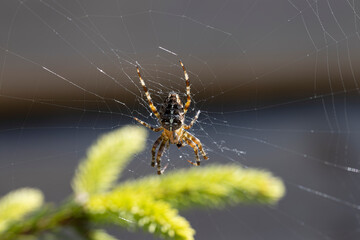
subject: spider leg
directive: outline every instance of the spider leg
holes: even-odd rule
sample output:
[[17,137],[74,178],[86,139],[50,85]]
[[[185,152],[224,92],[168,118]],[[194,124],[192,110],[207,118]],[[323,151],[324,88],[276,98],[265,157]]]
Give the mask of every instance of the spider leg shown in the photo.
[[144,81],[141,76],[140,71],[138,66],[136,67],[138,75],[138,76],[140,80],[140,82],[142,86],[148,101],[148,103],[152,111],[159,120],[160,118],[160,116],[156,108],[153,103],[150,95]]
[[186,112],[187,112],[191,102],[190,91],[190,86],[189,77],[185,67],[182,62],[181,60],[179,61],[182,67],[184,74],[186,82],[186,89],[187,97],[187,101],[184,108],[184,114],[186,114]]
[[152,151],[152,157],[151,166],[154,167],[155,165],[155,153],[156,149],[162,140],[163,139],[162,136],[162,134],[154,143],[152,147],[151,153]]
[[200,161],[198,153],[198,149],[196,145],[193,141],[188,138],[184,137],[184,138],[188,145],[192,147],[194,150],[195,155],[196,159],[196,163],[193,162],[189,160],[187,160],[189,163],[195,166],[199,166],[200,165]]
[[205,160],[208,160],[208,158],[204,150],[203,149],[202,145],[199,139],[194,136],[188,132],[187,131],[183,131],[185,132],[183,133],[185,138],[187,138],[191,140],[195,143],[196,143],[202,155]]
[[163,140],[161,143],[161,144],[158,151],[156,160],[157,164],[157,174],[160,175],[162,174],[161,167],[161,157],[163,153],[166,142],[166,140]]
[[144,126],[155,132],[158,132],[162,130],[163,129],[162,127],[156,128],[155,128],[151,126],[145,122],[135,117],[134,118],[135,120]]
[[196,115],[193,119],[189,125],[184,125],[184,129],[188,129],[187,130],[191,128],[197,120],[199,116],[200,112],[200,110],[199,110]]

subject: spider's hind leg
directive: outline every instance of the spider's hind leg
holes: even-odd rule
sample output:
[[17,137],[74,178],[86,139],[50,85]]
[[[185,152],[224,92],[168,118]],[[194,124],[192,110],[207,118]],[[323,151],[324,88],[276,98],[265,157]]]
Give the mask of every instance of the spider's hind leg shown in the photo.
[[186,69],[181,60],[179,61],[183,70],[186,83],[186,89],[187,99],[186,103],[184,107],[184,114],[186,114],[191,103],[190,89],[190,85],[188,73],[187,73]]
[[150,107],[150,108],[157,118],[160,119],[160,115],[157,110],[152,101],[152,99],[148,90],[143,79],[142,78],[140,71],[138,66],[136,67],[139,79],[145,93],[145,95],[148,101],[148,103]]

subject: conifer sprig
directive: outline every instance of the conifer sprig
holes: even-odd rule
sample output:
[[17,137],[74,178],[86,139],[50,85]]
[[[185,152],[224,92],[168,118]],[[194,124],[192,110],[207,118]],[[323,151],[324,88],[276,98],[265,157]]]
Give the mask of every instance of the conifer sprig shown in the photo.
[[35,189],[27,188],[22,188],[24,189],[19,189],[9,193],[0,199],[0,234],[12,223],[21,220],[28,214],[38,209],[42,205],[43,201],[43,195],[39,190]]
[[29,239],[45,232],[54,232],[64,228],[71,228],[82,238],[92,240],[117,240],[112,236],[100,229],[103,224],[112,224],[132,230],[142,229],[147,232],[160,236],[165,239],[188,240],[194,240],[195,231],[184,217],[180,216],[177,209],[196,207],[206,207],[219,208],[231,204],[245,203],[268,204],[275,204],[284,194],[284,186],[281,180],[262,170],[250,169],[245,169],[237,165],[215,165],[196,167],[189,170],[177,170],[167,173],[163,176],[152,175],[141,179],[130,180],[120,184],[115,183],[122,171],[133,156],[144,148],[146,140],[146,131],[141,128],[128,126],[103,136],[89,150],[85,159],[81,162],[72,182],[74,195],[59,207],[52,205],[43,205],[43,198],[40,191],[26,188],[12,192],[0,199],[0,232],[1,240],[18,240],[24,237]]
[[132,155],[141,151],[145,148],[146,132],[139,127],[128,126],[115,131],[114,131],[103,136],[88,150],[86,159],[81,162],[77,170],[72,184],[75,194],[82,199],[92,195],[104,192],[111,188],[120,175],[121,172],[130,160]]
[[177,170],[161,177],[153,176],[146,177],[138,180],[125,182],[118,186],[111,194],[114,195],[123,195],[123,192],[133,191],[145,193],[155,199],[168,202],[176,208],[199,207],[197,206],[212,207],[222,207],[227,204],[248,203],[261,203],[272,204],[277,202],[284,194],[285,190],[281,180],[273,176],[268,172],[262,170],[252,169],[244,169],[237,165],[213,165],[194,168],[187,170]]

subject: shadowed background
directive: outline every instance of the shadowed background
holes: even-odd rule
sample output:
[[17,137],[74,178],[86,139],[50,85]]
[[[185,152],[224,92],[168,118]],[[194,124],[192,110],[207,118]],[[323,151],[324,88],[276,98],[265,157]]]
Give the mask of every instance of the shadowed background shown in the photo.
[[[101,134],[127,124],[135,124],[132,118],[136,116],[154,125],[156,121],[150,113],[136,75],[135,65],[139,64],[155,103],[160,104],[167,93],[174,90],[184,96],[185,84],[178,60],[182,59],[189,72],[193,102],[187,120],[191,120],[198,109],[202,112],[193,132],[205,145],[210,157],[210,162],[236,163],[246,166],[268,169],[285,180],[288,195],[275,207],[232,207],[221,211],[199,210],[182,213],[197,231],[197,239],[356,239],[360,238],[359,143],[359,94],[360,64],[359,5],[356,1],[279,1],[154,1],[37,1],[33,0],[23,1],[4,0],[0,4],[0,194],[25,186],[37,187],[44,191],[48,201],[59,201],[71,193],[70,182],[79,160],[85,156],[86,149]],[[136,178],[155,173],[150,166],[150,148],[158,134],[150,133],[146,151],[134,159],[123,178]],[[170,163],[167,171],[190,166],[184,159],[193,159],[192,149],[179,150],[172,147],[162,160]],[[124,231],[117,234],[123,239],[152,239],[147,235],[128,234]]]

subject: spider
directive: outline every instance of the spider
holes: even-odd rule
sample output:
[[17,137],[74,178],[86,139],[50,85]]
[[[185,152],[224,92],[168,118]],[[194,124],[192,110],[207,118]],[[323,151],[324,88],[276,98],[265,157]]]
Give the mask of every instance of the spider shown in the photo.
[[186,82],[186,88],[187,100],[184,108],[178,94],[171,91],[165,99],[163,104],[158,112],[152,101],[150,94],[140,73],[139,66],[136,67],[139,79],[145,93],[150,108],[162,126],[156,128],[149,125],[149,124],[134,117],[134,119],[144,126],[155,132],[163,131],[159,138],[155,142],[152,147],[152,157],[151,166],[155,168],[155,156],[157,147],[160,145],[156,158],[157,174],[161,175],[165,169],[161,170],[161,157],[164,151],[165,146],[168,148],[170,144],[176,144],[179,149],[186,144],[193,148],[196,159],[195,163],[189,160],[186,161],[195,166],[200,166],[200,161],[198,151],[199,150],[206,161],[208,158],[199,139],[188,132],[186,130],[190,129],[199,117],[200,111],[197,112],[197,113],[189,125],[184,124],[185,117],[191,102],[189,77],[183,64],[180,59],[180,64],[183,70]]

